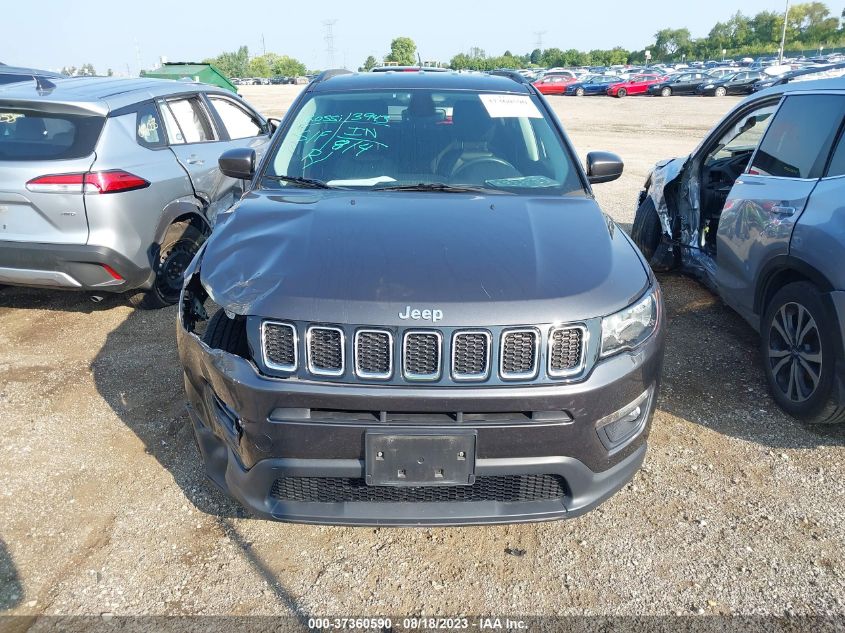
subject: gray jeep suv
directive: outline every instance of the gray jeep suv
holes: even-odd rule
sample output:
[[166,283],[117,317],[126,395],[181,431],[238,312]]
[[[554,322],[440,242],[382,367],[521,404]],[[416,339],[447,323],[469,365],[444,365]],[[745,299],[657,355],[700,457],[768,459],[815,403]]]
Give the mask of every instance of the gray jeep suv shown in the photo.
[[697,276],[760,332],[762,365],[775,400],[788,413],[807,422],[832,423],[845,421],[845,366],[842,359],[845,336],[845,108],[845,78],[787,84],[765,90],[743,101],[727,115],[690,156],[661,162],[654,168],[641,194],[633,228],[633,237],[655,269],[680,269]]
[[261,154],[268,143],[270,130],[266,121],[234,94],[210,86],[165,80],[96,78],[52,79],[20,82],[0,87],[0,283],[107,292],[134,291],[129,300],[141,308],[155,308],[177,302],[183,271],[213,225],[216,215],[239,198],[244,184],[221,173],[216,160],[222,152],[234,148],[250,148]]
[[631,240],[596,204],[590,185],[619,177],[622,161],[607,153],[590,153],[585,174],[554,113],[532,85],[501,76],[419,72],[324,75],[312,83],[293,105],[262,162],[249,150],[233,150],[220,157],[224,174],[252,180],[248,193],[225,214],[187,271],[177,335],[194,432],[210,478],[256,514],[282,520],[360,524],[472,523],[540,520],[575,516],[596,506],[631,479],[643,461],[663,358],[664,318],[659,285]]

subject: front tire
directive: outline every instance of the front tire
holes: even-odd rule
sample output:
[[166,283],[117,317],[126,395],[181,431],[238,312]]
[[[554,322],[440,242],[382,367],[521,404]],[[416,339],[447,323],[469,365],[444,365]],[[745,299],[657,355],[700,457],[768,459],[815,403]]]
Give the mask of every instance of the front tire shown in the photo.
[[619,88],[617,92],[617,95],[619,98],[623,98],[627,96],[627,90],[623,88]]
[[761,324],[761,350],[767,382],[777,404],[788,414],[804,422],[816,424],[831,424],[845,421],[845,403],[841,399],[837,389],[836,366],[839,354],[838,329],[835,317],[825,303],[819,290],[810,282],[795,282],[785,286],[774,295],[765,310]]
[[726,96],[727,92],[725,88],[723,87],[718,87],[715,89],[715,93],[714,93],[716,97],[722,97]]
[[672,95],[672,89],[668,87],[665,87],[661,89],[661,93],[660,93],[662,97],[668,97]]
[[579,97],[580,97],[584,96],[585,92],[583,88],[577,88],[575,92],[575,95]]
[[152,288],[129,296],[129,302],[133,307],[145,310],[160,309],[176,303],[179,299],[182,286],[183,274],[204,241],[205,235],[194,226],[186,222],[177,222],[170,226],[161,244],[155,272],[156,276]]
[[221,307],[211,318],[202,337],[203,342],[213,349],[219,349],[243,357],[249,357],[245,321],[243,317],[237,317],[230,319]]
[[643,254],[647,261],[651,261],[661,241],[662,235],[662,226],[653,201],[651,197],[647,196],[637,209],[632,227],[631,236],[633,240]]

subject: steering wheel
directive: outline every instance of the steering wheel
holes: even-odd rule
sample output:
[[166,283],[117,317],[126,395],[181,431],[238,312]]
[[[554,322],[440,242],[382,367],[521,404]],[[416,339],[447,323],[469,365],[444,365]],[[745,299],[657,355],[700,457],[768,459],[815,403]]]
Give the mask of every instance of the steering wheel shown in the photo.
[[490,156],[488,157],[480,157],[468,161],[451,173],[451,180],[456,182],[473,183],[481,183],[491,179],[520,177],[522,175],[512,164],[505,160],[497,157]]

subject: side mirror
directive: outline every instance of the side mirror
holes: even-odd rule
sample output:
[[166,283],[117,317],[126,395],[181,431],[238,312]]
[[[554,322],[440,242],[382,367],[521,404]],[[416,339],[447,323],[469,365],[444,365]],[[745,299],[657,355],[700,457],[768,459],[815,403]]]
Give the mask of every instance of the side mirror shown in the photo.
[[219,167],[222,173],[227,176],[232,178],[244,180],[251,180],[255,173],[256,154],[254,150],[249,148],[234,148],[225,152],[219,157],[218,162]]
[[623,174],[624,164],[621,158],[617,155],[612,153],[596,151],[588,154],[586,160],[586,170],[589,182],[592,184],[598,184],[613,181],[619,178]]
[[266,120],[271,136],[278,129],[281,123],[281,119],[273,117],[266,118]]

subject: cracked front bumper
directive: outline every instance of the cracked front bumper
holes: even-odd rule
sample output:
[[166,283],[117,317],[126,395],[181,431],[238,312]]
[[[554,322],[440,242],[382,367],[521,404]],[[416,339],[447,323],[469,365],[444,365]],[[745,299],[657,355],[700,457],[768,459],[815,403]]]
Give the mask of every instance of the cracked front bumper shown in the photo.
[[[664,336],[662,322],[657,332],[634,353],[623,353],[598,363],[585,381],[561,385],[447,388],[332,384],[265,377],[246,359],[209,347],[179,324],[177,334],[191,420],[207,473],[212,481],[257,516],[285,521],[358,525],[448,525],[534,521],[574,517],[597,506],[630,481],[643,462],[661,372]],[[476,436],[475,484],[505,483],[507,495],[498,490],[486,499],[467,490],[433,490],[428,486],[403,491],[376,489],[364,485],[366,435],[376,430],[400,434],[470,432]],[[608,452],[595,425],[651,389],[652,395],[643,407],[641,427],[623,448]],[[537,486],[552,479],[560,484],[559,496],[535,496]],[[475,417],[464,415],[462,424],[443,422],[445,415],[471,411]],[[384,412],[371,419],[348,417],[353,412]],[[338,412],[340,419],[317,418],[317,412]],[[296,496],[279,494],[296,481]],[[503,412],[528,412],[510,419]],[[566,412],[549,420],[549,412]],[[330,497],[320,497],[332,485]]]

